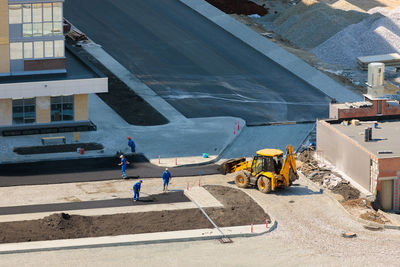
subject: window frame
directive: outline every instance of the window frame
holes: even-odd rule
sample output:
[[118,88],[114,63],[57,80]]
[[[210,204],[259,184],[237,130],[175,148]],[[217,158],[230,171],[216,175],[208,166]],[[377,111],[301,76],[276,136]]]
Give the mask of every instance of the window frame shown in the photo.
[[[50,97],[50,112],[51,122],[62,121],[74,121],[75,117],[74,116],[74,105],[75,107],[74,99],[74,95],[69,95],[67,96],[60,96]],[[56,116],[60,116],[58,120],[55,119],[56,113],[58,112],[60,113]],[[66,109],[65,106],[67,105],[71,105],[71,108]],[[69,111],[73,114],[64,114],[68,111]],[[66,116],[70,116],[70,119],[65,118]],[[53,107],[57,105],[58,106],[57,108]]]
[[[12,100],[12,124],[20,124],[35,123],[36,121],[36,97],[32,98],[28,98],[18,99]],[[22,106],[22,116],[20,117],[15,116],[15,109],[17,108],[21,108]],[[33,117],[27,116],[26,115],[30,113],[33,113]],[[33,111],[27,111],[28,108],[33,108]],[[17,119],[18,118],[23,122],[18,122]],[[19,102],[21,103],[19,105],[18,101]]]

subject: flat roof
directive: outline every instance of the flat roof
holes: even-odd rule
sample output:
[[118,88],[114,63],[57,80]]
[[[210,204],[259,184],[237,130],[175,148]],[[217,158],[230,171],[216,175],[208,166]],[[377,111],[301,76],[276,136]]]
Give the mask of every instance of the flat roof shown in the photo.
[[[393,120],[389,121],[382,121],[378,122],[378,128],[374,128],[374,123],[377,121],[362,121],[360,125],[355,125],[349,124],[348,126],[341,124],[331,124],[331,126],[338,130],[358,143],[358,144],[366,149],[373,154],[378,158],[387,158],[400,157],[400,120]],[[368,142],[364,142],[364,138],[365,127],[372,127],[372,141]],[[383,152],[392,152],[390,153],[381,153]]]
[[35,82],[51,81],[64,80],[85,79],[96,78],[101,77],[98,75],[83,62],[69,51],[66,48],[65,52],[66,60],[66,67],[67,73],[47,74],[38,74],[24,75],[8,76],[4,76],[0,77],[0,84],[12,83]]

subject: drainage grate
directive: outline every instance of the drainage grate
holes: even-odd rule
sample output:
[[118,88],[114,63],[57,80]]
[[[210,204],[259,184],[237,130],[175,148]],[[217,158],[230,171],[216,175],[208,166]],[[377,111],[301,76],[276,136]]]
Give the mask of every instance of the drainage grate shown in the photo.
[[233,241],[228,237],[221,237],[223,238],[219,239],[220,243],[224,244],[229,243],[233,243]]

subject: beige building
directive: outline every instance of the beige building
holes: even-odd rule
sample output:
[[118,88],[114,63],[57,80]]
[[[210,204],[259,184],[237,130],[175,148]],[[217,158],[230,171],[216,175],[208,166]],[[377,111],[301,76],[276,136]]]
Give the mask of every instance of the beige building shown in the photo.
[[[343,123],[343,120],[319,120],[317,123],[317,151],[323,158],[331,163],[338,169],[343,172],[365,189],[376,196],[380,202],[383,209],[400,211],[400,179],[400,120],[389,120],[379,121],[376,126],[376,121],[363,121],[355,123]],[[366,140],[366,128],[371,127],[372,132],[370,140]]]
[[94,129],[96,127],[89,121],[88,104],[88,93],[108,92],[107,78],[99,76],[88,68],[80,60],[65,49],[63,30],[63,1],[57,0],[0,0],[0,134],[5,135],[33,134],[66,131],[77,131]]

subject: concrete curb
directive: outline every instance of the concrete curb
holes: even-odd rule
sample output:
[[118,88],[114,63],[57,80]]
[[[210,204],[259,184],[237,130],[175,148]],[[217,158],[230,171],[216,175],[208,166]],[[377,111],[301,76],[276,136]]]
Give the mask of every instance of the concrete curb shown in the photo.
[[59,250],[90,248],[102,247],[125,246],[177,242],[181,242],[205,240],[218,239],[225,237],[233,238],[240,237],[250,237],[259,236],[270,232],[277,228],[277,224],[275,221],[268,225],[267,231],[265,229],[266,225],[253,225],[254,232],[251,234],[251,225],[243,226],[228,227],[220,228],[227,234],[223,236],[215,229],[202,229],[179,231],[163,232],[142,234],[111,236],[88,238],[68,239],[45,241],[24,242],[18,243],[0,244],[0,254],[7,254],[33,252]]
[[290,53],[267,39],[218,9],[204,1],[194,0],[179,0],[184,4],[208,19],[248,45],[280,65],[305,81],[326,95],[331,98],[336,98],[339,102],[360,101],[363,97],[355,93],[344,87],[326,75],[306,63],[296,56]]
[[320,190],[321,193],[324,194],[330,198],[339,208],[343,210],[348,217],[359,223],[363,224],[363,226],[384,229],[389,229],[400,230],[400,226],[396,225],[384,224],[380,224],[368,221],[357,217],[348,212],[340,203],[328,190],[324,190],[324,188],[322,188],[315,184],[306,177],[302,172],[298,171],[299,175],[303,178],[309,187],[311,187],[315,190]]

